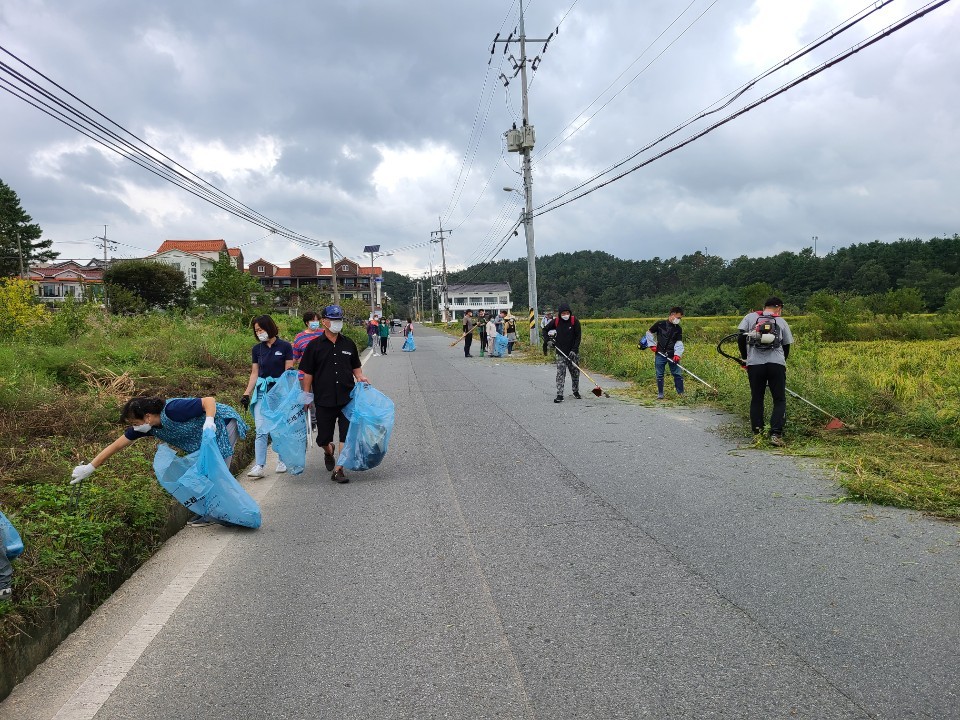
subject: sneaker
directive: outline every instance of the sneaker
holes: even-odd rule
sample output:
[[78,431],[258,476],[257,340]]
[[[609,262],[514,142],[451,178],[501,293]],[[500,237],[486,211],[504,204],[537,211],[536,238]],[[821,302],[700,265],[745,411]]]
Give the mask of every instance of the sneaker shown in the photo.
[[287,466],[281,461],[277,463],[277,464],[275,472],[278,473],[283,473],[287,472]]
[[557,395],[554,399],[554,403],[559,403],[563,402],[564,398],[562,395]]
[[770,435],[770,444],[776,447],[785,447],[786,443],[780,435]]
[[7,602],[12,601],[12,588],[4,588],[0,590],[0,602]]
[[208,517],[197,516],[187,522],[187,526],[192,527],[206,527],[216,523],[216,521]]
[[662,394],[658,394],[657,397],[658,400],[662,400],[664,399],[664,395]]
[[324,449],[324,460],[325,466],[327,471],[333,471],[336,464],[335,461],[335,455],[332,453],[327,453],[326,449]]
[[574,392],[573,395],[574,398],[580,400],[578,399],[582,399],[581,394],[580,396],[579,392]]
[[341,484],[349,482],[349,478],[345,475],[342,468],[340,468],[331,474],[331,480]]
[[264,477],[264,468],[262,465],[256,464],[247,472],[247,476],[254,478],[260,478]]

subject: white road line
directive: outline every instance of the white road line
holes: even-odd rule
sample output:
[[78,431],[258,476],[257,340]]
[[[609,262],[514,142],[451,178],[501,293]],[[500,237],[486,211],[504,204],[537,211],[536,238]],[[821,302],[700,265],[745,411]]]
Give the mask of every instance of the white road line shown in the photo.
[[[188,529],[187,532],[208,533],[202,546],[197,550],[197,554],[169,584],[149,608],[117,643],[54,716],[53,720],[92,720],[182,602],[234,536],[233,532],[225,528]],[[275,475],[270,478],[253,484],[249,484],[245,487],[259,504],[271,490],[277,479]]]

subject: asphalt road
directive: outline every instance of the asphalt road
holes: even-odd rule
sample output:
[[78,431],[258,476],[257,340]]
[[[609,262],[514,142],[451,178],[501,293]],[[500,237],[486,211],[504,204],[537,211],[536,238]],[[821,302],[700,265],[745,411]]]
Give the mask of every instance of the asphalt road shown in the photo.
[[891,718],[960,718],[960,527],[904,511],[833,502],[840,494],[828,475],[788,457],[740,448],[737,439],[713,430],[731,419],[704,409],[649,408],[589,394],[554,405],[553,367],[465,357],[445,336],[418,329],[418,350],[369,358],[364,372],[396,402],[396,427],[385,463],[341,486],[330,482],[317,455],[303,476],[273,476],[249,485],[261,503],[265,525],[258,531],[184,529],[0,706],[0,718],[296,718]]

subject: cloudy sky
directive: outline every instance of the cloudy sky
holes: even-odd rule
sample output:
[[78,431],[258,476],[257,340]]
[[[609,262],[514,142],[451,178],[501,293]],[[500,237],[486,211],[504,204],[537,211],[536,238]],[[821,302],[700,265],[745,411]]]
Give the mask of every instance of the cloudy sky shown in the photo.
[[[485,261],[519,215],[521,198],[503,187],[522,188],[518,157],[503,146],[503,132],[521,117],[520,78],[504,88],[497,75],[514,71],[498,47],[488,67],[493,36],[505,37],[518,25],[518,1],[359,0],[261,1],[4,0],[0,8],[0,44],[114,121],[272,221],[359,259],[368,243],[399,251],[380,261],[386,268],[418,275],[439,259],[439,248],[427,242],[440,221],[454,232],[447,245],[448,267]],[[669,156],[535,220],[537,254],[598,248],[626,258],[672,257],[704,249],[727,258],[803,249],[817,236],[819,254],[850,243],[959,233],[960,163],[960,3],[951,3]],[[528,102],[538,142],[534,154],[534,206],[539,206],[632,154],[871,5],[863,0],[525,0],[526,35],[540,39],[560,27],[532,78]],[[4,92],[0,94],[0,179],[9,184],[64,257],[91,258],[105,223],[119,258],[152,253],[164,239],[224,238],[250,261],[262,256],[281,265],[304,252],[326,260],[326,249],[284,241],[176,188]],[[804,58],[759,82],[711,122],[763,96],[923,6],[926,0],[898,0]],[[709,124],[706,118],[624,166],[625,170]],[[522,231],[502,248],[499,258],[526,256]],[[19,72],[27,69],[5,53],[0,59]]]

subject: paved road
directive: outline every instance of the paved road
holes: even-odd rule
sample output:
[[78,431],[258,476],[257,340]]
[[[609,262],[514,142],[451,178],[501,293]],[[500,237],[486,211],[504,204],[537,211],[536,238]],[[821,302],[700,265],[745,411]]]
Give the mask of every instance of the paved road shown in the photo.
[[739,449],[736,441],[712,430],[729,419],[706,410],[649,408],[590,395],[554,406],[553,368],[464,357],[446,338],[425,330],[418,334],[418,351],[370,358],[365,373],[397,402],[397,427],[384,465],[338,486],[315,468],[298,477],[270,477],[251,485],[262,505],[265,525],[257,532],[185,529],[0,706],[0,718],[358,718],[960,718],[960,564],[959,527],[909,512],[829,502],[839,494],[827,477],[787,457]]

